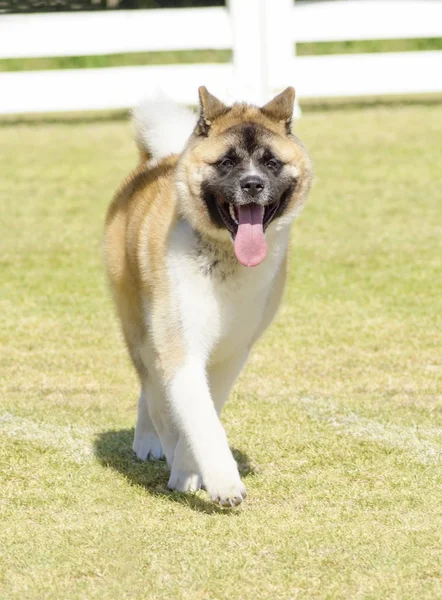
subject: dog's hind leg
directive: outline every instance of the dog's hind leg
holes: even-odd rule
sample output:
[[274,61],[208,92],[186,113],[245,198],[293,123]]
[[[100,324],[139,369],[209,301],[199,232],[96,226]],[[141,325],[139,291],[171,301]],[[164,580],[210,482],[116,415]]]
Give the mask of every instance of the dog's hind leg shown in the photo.
[[[178,433],[169,412],[163,389],[157,378],[155,370],[152,367],[149,372],[149,378],[144,380],[142,387],[143,392],[140,397],[140,403],[143,396],[148,401],[141,404],[138,414],[142,419],[140,423],[145,423],[145,432],[150,424],[149,432],[153,430],[158,441],[162,449],[162,453],[171,469],[174,460],[175,452],[178,441]],[[147,413],[144,412],[147,407]]]
[[202,485],[202,478],[193,456],[191,455],[185,436],[181,434],[175,451],[175,456],[168,484],[168,488],[181,492],[196,491],[200,489]]
[[220,414],[234,383],[241,371],[248,357],[248,348],[243,351],[238,352],[233,356],[222,362],[211,366],[209,370],[209,381],[213,402],[218,415]]
[[132,449],[138,458],[144,461],[148,459],[156,460],[164,458],[161,442],[158,436],[148,410],[148,403],[147,392],[142,385],[138,402],[138,412],[136,425],[133,445]]

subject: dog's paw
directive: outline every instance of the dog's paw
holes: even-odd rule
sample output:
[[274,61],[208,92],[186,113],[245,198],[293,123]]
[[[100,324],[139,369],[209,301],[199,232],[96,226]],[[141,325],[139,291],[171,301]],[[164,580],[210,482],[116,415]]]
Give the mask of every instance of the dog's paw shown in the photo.
[[217,478],[211,476],[209,481],[205,482],[205,486],[212,501],[223,507],[229,507],[227,508],[238,506],[246,497],[247,493],[246,488],[242,482],[237,471],[235,474],[228,477],[224,475]]
[[153,460],[159,460],[164,458],[164,454],[162,448],[161,443],[156,433],[145,433],[142,435],[135,437],[132,448],[134,452],[139,459],[144,461],[148,459]]
[[180,492],[191,492],[198,491],[201,487],[202,483],[201,476],[197,473],[188,472],[183,470],[177,469],[172,469],[168,484],[168,488]]

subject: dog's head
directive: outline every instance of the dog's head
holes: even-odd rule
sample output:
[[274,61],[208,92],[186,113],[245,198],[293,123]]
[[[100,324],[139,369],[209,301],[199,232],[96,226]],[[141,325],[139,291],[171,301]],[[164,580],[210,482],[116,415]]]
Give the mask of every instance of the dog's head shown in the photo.
[[295,93],[293,88],[288,88],[261,108],[240,103],[228,108],[202,86],[199,90],[200,98],[200,116],[196,127],[180,160],[177,179],[181,208],[185,216],[199,232],[220,239],[233,239],[237,260],[247,266],[255,266],[264,260],[267,251],[265,233],[268,228],[281,228],[290,224],[305,202],[311,184],[312,168],[310,159],[304,145],[291,133],[291,125]]

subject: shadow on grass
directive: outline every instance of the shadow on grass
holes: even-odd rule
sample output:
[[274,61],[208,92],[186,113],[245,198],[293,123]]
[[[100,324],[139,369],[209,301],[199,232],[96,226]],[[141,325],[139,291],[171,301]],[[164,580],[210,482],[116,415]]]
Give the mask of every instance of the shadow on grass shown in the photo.
[[[169,476],[169,470],[165,461],[141,461],[137,459],[132,450],[132,445],[134,433],[134,429],[128,429],[109,431],[99,434],[95,440],[94,445],[95,456],[103,466],[110,467],[121,473],[133,484],[141,486],[153,495],[159,495],[167,497],[170,501],[180,503],[196,511],[211,514],[220,513],[228,515],[237,514],[236,511],[223,509],[208,500],[203,499],[198,494],[172,492],[166,487]],[[236,448],[231,450],[237,462],[241,476],[246,477],[255,472],[246,454]]]

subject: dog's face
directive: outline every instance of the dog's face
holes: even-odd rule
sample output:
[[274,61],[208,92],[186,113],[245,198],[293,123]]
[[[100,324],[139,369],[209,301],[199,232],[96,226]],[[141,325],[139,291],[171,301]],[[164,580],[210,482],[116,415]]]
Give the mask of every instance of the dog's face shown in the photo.
[[221,239],[231,238],[234,243],[235,253],[239,261],[246,266],[255,266],[264,260],[267,250],[265,235],[267,228],[289,225],[304,203],[311,184],[312,170],[310,159],[304,147],[291,132],[291,125],[294,97],[294,88],[289,88],[262,108],[239,104],[227,107],[207,92],[206,88],[200,88],[201,114],[196,128],[180,161],[177,183],[183,212],[197,230],[204,234]]

